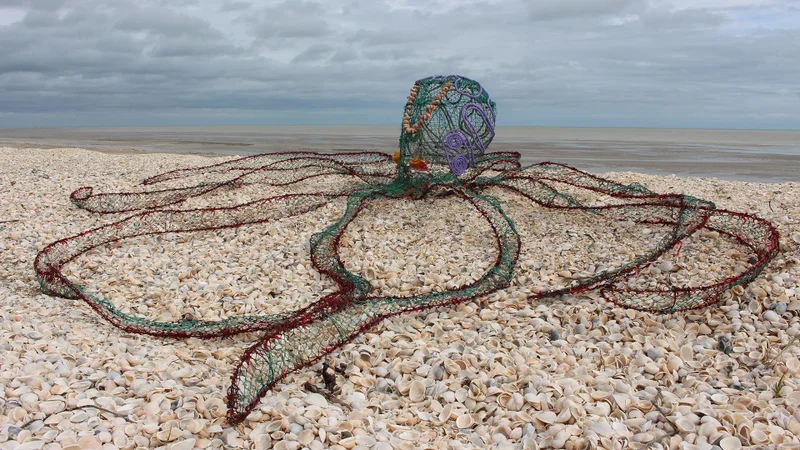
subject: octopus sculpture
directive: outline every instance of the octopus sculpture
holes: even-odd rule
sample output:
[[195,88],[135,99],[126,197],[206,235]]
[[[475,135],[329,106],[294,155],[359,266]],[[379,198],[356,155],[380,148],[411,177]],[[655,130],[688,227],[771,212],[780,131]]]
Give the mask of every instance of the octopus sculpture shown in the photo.
[[[345,152],[330,154],[303,152],[260,154],[203,167],[171,171],[143,180],[145,186],[212,174],[223,181],[205,182],[183,187],[138,192],[97,194],[85,186],[71,193],[72,203],[93,213],[133,213],[125,218],[52,243],[37,255],[34,266],[43,293],[82,300],[108,321],[125,331],[174,338],[213,338],[260,331],[259,341],[246,350],[234,372],[228,392],[228,422],[242,422],[264,394],[288,374],[314,363],[390,316],[473,300],[509,286],[523,244],[514,224],[490,189],[503,189],[544,207],[667,229],[663,238],[634,260],[572,281],[567,286],[532,293],[529,300],[594,290],[616,305],[659,313],[710,306],[728,289],[751,282],[777,253],[779,235],[769,222],[748,214],[717,209],[713,203],[681,194],[657,194],[637,184],[625,185],[557,163],[547,162],[522,167],[519,152],[486,152],[495,134],[496,105],[477,81],[454,75],[423,78],[414,84],[404,110],[398,153],[393,156],[377,152]],[[64,274],[64,266],[89,250],[138,236],[239,227],[307,213],[337,198],[347,198],[344,216],[310,238],[310,256],[315,269],[334,280],[339,289],[299,309],[278,314],[237,316],[211,322],[190,317],[170,322],[151,320],[126,313],[108,300],[92,294]],[[490,225],[497,256],[478,280],[457,288],[406,296],[371,295],[371,282],[345,269],[337,248],[347,227],[367,205],[385,198],[431,199],[451,195],[472,207]],[[746,268],[724,279],[688,286],[655,286],[633,282],[640,272],[703,228],[744,247],[750,254]],[[285,194],[225,207],[181,209],[177,206],[188,199],[248,185],[286,186],[331,174],[349,180],[348,187],[329,192]],[[606,196],[614,201],[585,205],[562,187]]]

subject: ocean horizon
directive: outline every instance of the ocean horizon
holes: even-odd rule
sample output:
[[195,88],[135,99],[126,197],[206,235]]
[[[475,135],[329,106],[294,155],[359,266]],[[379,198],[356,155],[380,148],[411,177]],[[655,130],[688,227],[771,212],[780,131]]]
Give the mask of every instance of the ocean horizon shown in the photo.
[[[500,126],[488,151],[520,151],[525,165],[543,161],[560,161],[591,172],[630,171],[661,175],[675,175],[767,182],[796,181],[800,172],[800,130],[750,130],[730,129]],[[78,147],[100,150],[199,153],[230,155],[249,155],[267,152],[309,150],[315,151],[372,150],[391,153],[397,150],[400,126],[297,125],[293,126],[190,126],[74,127],[16,127],[0,128],[0,144],[57,147]]]

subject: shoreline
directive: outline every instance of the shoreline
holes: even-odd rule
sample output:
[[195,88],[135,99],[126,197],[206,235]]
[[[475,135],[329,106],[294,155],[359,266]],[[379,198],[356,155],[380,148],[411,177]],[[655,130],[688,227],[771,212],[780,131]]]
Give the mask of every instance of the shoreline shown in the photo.
[[[613,172],[635,172],[648,175],[665,176],[675,175],[681,177],[767,183],[773,184],[800,180],[800,155],[768,153],[764,154],[734,155],[716,152],[716,159],[709,157],[698,158],[690,152],[685,150],[679,152],[663,148],[652,148],[647,155],[638,155],[635,149],[598,150],[594,149],[566,149],[555,144],[523,147],[503,141],[492,144],[492,151],[516,151],[521,153],[524,166],[545,161],[555,161],[570,165],[591,173],[598,174]],[[194,147],[208,146],[208,150],[200,150],[189,147],[149,146],[122,145],[118,146],[98,145],[85,146],[66,144],[45,144],[33,142],[5,142],[0,139],[0,146],[20,149],[37,148],[60,149],[82,149],[109,154],[181,154],[203,156],[211,158],[229,157],[288,151],[312,151],[326,153],[340,151],[378,151],[390,154],[397,150],[388,146],[356,148],[331,142],[309,145],[300,145],[296,142],[270,144],[258,150],[243,151],[248,146],[232,145],[229,152],[217,147],[221,143],[192,143]],[[613,148],[613,143],[609,141],[608,146]]]

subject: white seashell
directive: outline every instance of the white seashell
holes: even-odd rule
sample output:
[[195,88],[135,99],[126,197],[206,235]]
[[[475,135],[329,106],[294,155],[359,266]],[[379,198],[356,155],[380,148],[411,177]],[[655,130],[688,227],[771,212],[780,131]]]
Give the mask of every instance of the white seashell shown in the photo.
[[168,450],[191,450],[194,446],[197,441],[194,437],[189,439],[187,439],[171,444],[168,448]]
[[606,436],[610,436],[614,433],[613,429],[609,423],[604,421],[599,421],[601,422],[596,422],[589,426],[589,429],[600,435]]
[[39,398],[36,394],[31,392],[23,393],[20,397],[20,401],[21,401],[23,405],[27,406],[29,408],[36,403],[39,399]]
[[683,367],[683,363],[682,359],[674,356],[670,356],[667,362],[667,369],[671,372],[677,371],[678,370]]
[[78,442],[79,447],[82,449],[95,450],[99,450],[101,447],[101,445],[94,436],[83,436]]
[[738,450],[742,448],[741,441],[737,437],[729,436],[722,438],[718,445],[724,450]]
[[680,349],[680,355],[681,359],[685,362],[688,362],[693,361],[694,357],[693,352],[693,350],[691,346],[687,344],[688,345],[683,345]]
[[447,422],[450,418],[452,410],[452,404],[448,404],[443,407],[443,408],[438,417],[440,422],[445,423],[443,422]]
[[74,423],[78,423],[83,422],[87,420],[89,416],[86,412],[81,411],[73,415],[70,419],[70,421]]
[[411,382],[409,389],[409,397],[412,402],[422,402],[425,398],[425,386],[420,380],[415,380]]
[[763,444],[769,441],[769,438],[765,432],[759,429],[754,429],[750,434],[750,438],[753,443],[758,445],[759,444]]
[[65,403],[61,401],[45,401],[40,403],[39,404],[39,410],[43,413],[49,415],[54,414],[65,409]]
[[631,404],[631,399],[627,395],[619,394],[614,394],[613,396],[614,400],[618,406],[622,411],[628,411]]
[[701,436],[710,437],[717,433],[717,424],[709,421],[701,424],[698,430],[698,434]]
[[328,402],[321,394],[315,393],[308,393],[305,399],[305,403],[307,404],[324,408],[328,407]]
[[311,429],[306,429],[301,432],[298,436],[298,441],[302,444],[307,446],[308,445],[313,441],[316,436],[316,433]]
[[366,434],[361,434],[357,436],[357,441],[358,445],[363,446],[368,448],[373,446],[375,445],[377,441],[373,436]]
[[511,398],[511,394],[507,393],[501,393],[497,398],[497,404],[505,408],[507,408],[508,402],[509,402]]
[[551,424],[555,423],[557,417],[555,413],[551,411],[546,411],[539,414],[535,417],[538,421],[543,423],[546,424]]
[[508,409],[512,411],[520,411],[524,405],[524,398],[520,393],[516,392],[511,397],[508,403]]
[[112,440],[113,444],[119,448],[123,448],[128,446],[129,440],[125,433],[120,430],[115,430],[112,436]]
[[351,449],[355,447],[358,443],[357,441],[357,437],[353,436],[346,438],[339,441],[338,444],[339,445],[347,449]]
[[206,421],[202,419],[192,419],[188,420],[182,421],[180,423],[182,429],[184,429],[192,433],[199,433],[203,428]]
[[181,433],[178,427],[170,427],[156,433],[156,438],[164,442],[168,442],[173,441],[179,438]]
[[683,417],[677,419],[675,423],[679,427],[680,431],[686,433],[695,432],[697,428],[694,423],[687,418]]
[[728,396],[724,394],[715,394],[711,396],[711,401],[719,405],[723,405],[727,403],[728,403]]
[[611,413],[611,405],[606,402],[599,402],[595,404],[587,404],[585,408],[588,413],[592,414],[597,415],[602,417],[607,416]]
[[281,429],[282,425],[282,421],[280,420],[274,420],[267,425],[266,430],[269,433],[276,431]]
[[303,416],[313,421],[315,421],[321,417],[323,412],[319,409],[315,407],[306,410],[306,411]]
[[456,424],[458,428],[468,428],[474,425],[474,420],[472,416],[468,414],[461,414],[456,420]]

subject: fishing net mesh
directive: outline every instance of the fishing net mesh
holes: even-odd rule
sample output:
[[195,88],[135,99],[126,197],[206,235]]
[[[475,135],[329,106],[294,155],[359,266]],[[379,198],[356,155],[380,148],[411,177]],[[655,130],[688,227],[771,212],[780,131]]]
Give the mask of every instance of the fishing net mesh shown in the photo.
[[[35,268],[42,291],[48,294],[85,301],[110,323],[129,332],[177,338],[191,337],[212,338],[257,331],[264,333],[256,344],[247,349],[234,372],[228,395],[228,418],[231,423],[242,422],[264,394],[289,373],[312,364],[386,318],[403,313],[465,302],[510,286],[522,243],[514,224],[490,190],[499,189],[518,195],[546,208],[597,216],[606,221],[665,227],[669,232],[645,254],[624,264],[572,281],[568,286],[532,293],[529,300],[593,290],[622,306],[660,314],[711,305],[729,288],[751,282],[777,253],[779,235],[769,222],[748,214],[717,209],[713,203],[681,194],[657,194],[638,184],[623,185],[558,163],[546,162],[522,168],[518,152],[484,153],[494,133],[494,104],[478,83],[456,76],[421,79],[404,120],[400,160],[376,151],[329,154],[302,152],[255,155],[204,167],[170,171],[144,180],[145,186],[207,178],[211,180],[183,187],[136,192],[96,194],[88,187],[77,189],[70,197],[75,206],[97,213],[134,213],[117,221],[52,243],[36,256]],[[311,237],[311,260],[318,271],[334,280],[339,289],[300,309],[276,314],[234,316],[215,321],[188,319],[171,322],[151,320],[123,312],[108,299],[92,294],[64,274],[64,266],[92,249],[139,236],[231,228],[296,216],[316,209],[337,198],[348,199],[343,217]],[[398,296],[371,296],[372,286],[366,279],[345,269],[337,249],[344,231],[365,207],[381,198],[427,198],[453,196],[473,208],[491,227],[496,258],[480,279],[462,287],[420,295]],[[714,231],[747,249],[751,255],[746,269],[721,280],[694,286],[654,286],[637,282],[640,272],[701,229]],[[353,181],[344,188],[330,192],[284,194],[226,207],[179,209],[189,199],[246,186],[292,186],[302,181],[332,176]],[[615,200],[606,204],[584,204],[558,186],[601,194]],[[413,128],[424,111],[430,114],[419,127]],[[431,165],[411,167],[412,159],[425,161]],[[436,110],[426,107],[439,97]],[[464,133],[457,139],[452,138],[455,129]]]

